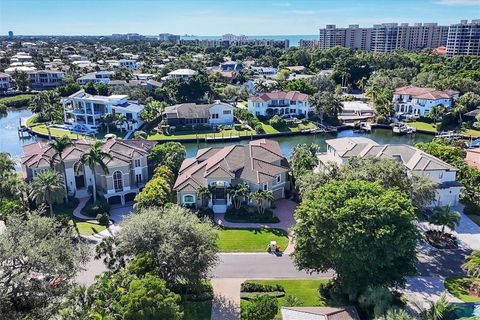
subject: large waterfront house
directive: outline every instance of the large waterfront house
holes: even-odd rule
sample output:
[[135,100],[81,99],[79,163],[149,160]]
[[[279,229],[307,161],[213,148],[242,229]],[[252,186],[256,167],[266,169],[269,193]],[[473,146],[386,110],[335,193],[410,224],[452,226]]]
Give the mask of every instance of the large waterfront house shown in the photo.
[[88,73],[78,78],[77,78],[76,82],[81,85],[84,85],[88,83],[88,82],[92,82],[96,84],[99,83],[109,84],[110,80],[114,73],[113,71],[97,71],[99,72],[94,72]]
[[303,116],[308,118],[308,114],[312,109],[309,103],[309,95],[294,91],[287,92],[279,91],[274,91],[269,93],[265,93],[257,96],[253,96],[248,99],[248,111],[257,116],[264,116],[277,114],[281,116]]
[[3,92],[8,90],[11,86],[11,76],[5,73],[0,72],[0,92]]
[[458,169],[435,157],[412,146],[404,144],[391,144],[381,145],[370,139],[362,137],[347,137],[341,138],[326,140],[327,148],[327,152],[318,155],[320,171],[330,162],[338,164],[344,163],[353,157],[368,158],[391,158],[400,162],[406,169],[409,175],[426,175],[438,183],[436,190],[435,199],[430,206],[458,205],[461,188],[461,184],[456,181],[456,173]]
[[278,142],[272,140],[263,139],[253,141],[245,145],[234,145],[221,148],[210,147],[198,150],[195,157],[185,159],[180,169],[179,174],[174,186],[177,196],[177,204],[202,207],[202,200],[198,192],[199,187],[206,186],[214,187],[214,193],[207,205],[215,212],[225,212],[232,202],[227,192],[227,188],[240,184],[247,184],[252,192],[261,191],[271,191],[275,199],[284,198],[286,191],[290,190],[289,168],[287,160],[282,153]]
[[102,119],[106,114],[110,114],[114,115],[123,113],[125,122],[116,124],[117,127],[127,130],[137,130],[143,123],[140,116],[144,109],[144,105],[139,104],[138,102],[129,100],[127,95],[117,95],[103,96],[87,94],[83,89],[62,100],[64,115],[64,121],[66,125],[79,132],[94,132],[98,130],[103,123]]
[[34,71],[29,73],[30,81],[30,85],[29,83],[30,88],[35,90],[52,89],[63,85],[64,72],[60,71],[46,70],[40,70],[38,71]]
[[197,71],[190,69],[178,69],[167,73],[167,76],[163,77],[162,80],[172,80],[176,79],[187,80],[189,79],[198,73]]
[[232,105],[218,101],[214,103],[210,104],[205,104],[185,103],[167,107],[163,113],[163,116],[167,123],[172,126],[183,125],[193,125],[198,124],[215,126],[216,125],[234,124],[234,108]]
[[395,89],[393,99],[394,108],[397,114],[409,114],[419,116],[425,116],[434,106],[443,105],[448,108],[452,107],[454,100],[458,98],[460,92],[452,90],[438,90],[431,88],[426,88],[411,86],[406,86]]
[[[142,189],[149,177],[147,157],[149,150],[155,145],[155,141],[141,140],[117,140],[113,138],[107,140],[103,146],[103,151],[108,153],[112,156],[112,160],[104,159],[108,170],[106,174],[98,165],[95,169],[97,192],[105,197],[111,204],[118,203],[124,204],[133,200],[136,194]],[[80,158],[90,147],[93,141],[87,140],[75,140],[74,145],[66,149],[62,155],[65,167],[67,189],[69,194],[78,198],[89,197],[88,187],[93,185],[93,173],[89,167],[79,162]],[[38,142],[23,146],[24,155],[21,160],[23,176],[25,180],[30,181],[36,177],[40,172],[53,168],[63,175],[59,159],[55,152],[48,143]]]

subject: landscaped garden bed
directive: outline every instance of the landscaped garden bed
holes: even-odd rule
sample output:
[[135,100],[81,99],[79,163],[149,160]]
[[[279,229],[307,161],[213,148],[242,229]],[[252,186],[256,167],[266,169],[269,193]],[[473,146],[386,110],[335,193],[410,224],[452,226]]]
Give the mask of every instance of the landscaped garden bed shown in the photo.
[[480,278],[458,277],[453,277],[445,279],[445,287],[451,294],[465,302],[480,302]]
[[265,252],[270,241],[276,241],[282,251],[288,246],[288,236],[286,231],[278,229],[273,229],[263,228],[259,229],[249,228],[242,229],[238,228],[221,228],[219,232],[218,246],[221,252]]
[[274,216],[272,211],[266,209],[264,213],[259,213],[257,208],[248,206],[242,206],[238,209],[234,208],[235,207],[230,207],[227,211],[225,215],[225,220],[229,222],[240,223],[279,223],[280,221],[278,217]]
[[429,230],[425,232],[425,238],[428,243],[434,247],[438,249],[457,249],[458,247],[458,241],[456,237],[451,234],[445,233],[444,233],[438,230]]

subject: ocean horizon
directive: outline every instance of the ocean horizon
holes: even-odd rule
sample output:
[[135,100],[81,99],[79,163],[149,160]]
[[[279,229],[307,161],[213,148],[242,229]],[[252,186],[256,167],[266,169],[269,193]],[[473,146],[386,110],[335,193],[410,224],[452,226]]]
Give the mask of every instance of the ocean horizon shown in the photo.
[[[299,46],[300,39],[307,40],[318,40],[319,35],[245,35],[249,39],[264,39],[285,40],[289,40],[290,46],[293,47]],[[192,35],[194,36],[181,36],[181,40],[192,40],[196,39],[201,40],[217,40],[222,38],[222,36],[198,36]]]

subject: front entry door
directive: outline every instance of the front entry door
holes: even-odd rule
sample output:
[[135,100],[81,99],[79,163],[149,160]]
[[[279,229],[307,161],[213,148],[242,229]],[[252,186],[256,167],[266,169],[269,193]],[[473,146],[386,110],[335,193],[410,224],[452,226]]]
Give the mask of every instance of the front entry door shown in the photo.
[[75,178],[76,188],[79,189],[84,188],[85,186],[85,180],[84,175],[76,175]]
[[226,199],[225,198],[225,188],[223,187],[216,187],[215,190],[215,199],[220,200]]

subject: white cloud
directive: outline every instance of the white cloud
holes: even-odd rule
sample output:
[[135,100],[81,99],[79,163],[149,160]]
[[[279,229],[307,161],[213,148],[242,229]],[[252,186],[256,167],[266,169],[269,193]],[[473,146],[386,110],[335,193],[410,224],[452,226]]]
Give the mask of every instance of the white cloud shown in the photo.
[[480,5],[480,0],[438,0],[434,2],[441,5],[455,6],[460,5],[469,5],[473,6]]

